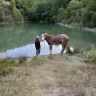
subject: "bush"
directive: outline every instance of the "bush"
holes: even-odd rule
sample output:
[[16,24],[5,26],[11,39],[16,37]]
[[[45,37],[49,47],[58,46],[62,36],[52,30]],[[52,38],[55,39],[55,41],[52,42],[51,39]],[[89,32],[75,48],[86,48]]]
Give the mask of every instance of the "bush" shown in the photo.
[[96,62],[96,52],[92,50],[90,52],[89,50],[86,54],[86,58],[87,57],[89,61],[94,62]]
[[94,49],[94,47],[90,45],[87,45],[87,46],[82,49],[81,48],[81,53],[86,52],[87,52]]
[[13,12],[13,14],[15,21],[19,22],[22,21],[23,17],[20,11],[20,9],[19,11],[16,7],[16,2],[13,0],[11,0],[10,4],[11,3],[10,5],[11,9]]
[[83,23],[80,23],[74,22],[73,21],[72,26],[78,29],[81,29],[83,27]]
[[13,15],[15,20],[19,22],[20,21],[22,21],[23,17],[20,11],[15,7],[13,9]]
[[82,49],[81,50],[81,56],[85,57],[86,58],[88,59],[85,61],[89,62],[93,62],[96,63],[96,46],[92,44],[91,46],[88,46]]
[[9,64],[13,64],[14,62],[14,60],[8,59],[7,59],[3,58],[5,59],[0,59],[0,64],[5,63]]
[[0,76],[5,76],[13,72],[13,69],[11,65],[12,64],[15,62],[13,60],[1,59],[0,62]]
[[22,56],[20,57],[19,58],[19,63],[22,63],[26,61],[27,57],[26,56]]
[[7,65],[9,64],[6,63],[4,63],[0,65],[0,76],[5,76],[11,73],[12,71],[13,73],[13,68]]
[[45,59],[46,58],[42,58],[41,56],[34,56],[32,59],[32,64],[35,65],[39,65],[43,63],[44,63]]
[[67,46],[67,53],[71,54],[80,53],[80,49],[78,48],[74,48],[71,46]]

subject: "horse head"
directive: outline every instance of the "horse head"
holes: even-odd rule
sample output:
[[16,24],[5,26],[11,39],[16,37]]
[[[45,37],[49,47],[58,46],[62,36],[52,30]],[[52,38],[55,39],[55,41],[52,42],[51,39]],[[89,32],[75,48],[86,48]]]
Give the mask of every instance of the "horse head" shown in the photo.
[[42,40],[45,40],[47,34],[44,32],[41,33]]

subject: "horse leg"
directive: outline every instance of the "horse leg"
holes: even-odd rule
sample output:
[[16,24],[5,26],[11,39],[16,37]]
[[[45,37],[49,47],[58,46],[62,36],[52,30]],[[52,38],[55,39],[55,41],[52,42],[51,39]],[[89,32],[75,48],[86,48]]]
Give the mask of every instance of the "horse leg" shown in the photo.
[[50,54],[52,54],[52,45],[49,46]]
[[64,49],[68,48],[67,47],[67,43],[68,43],[67,41],[64,45]]
[[[63,54],[64,50],[67,48],[67,42],[64,42],[62,45],[62,49],[60,54]],[[65,51],[65,53],[66,53],[66,52]]]
[[65,42],[64,47],[64,53],[66,53],[67,45],[68,42]]
[[63,54],[65,47],[64,49],[64,44],[62,44],[62,49],[60,53],[61,54]]

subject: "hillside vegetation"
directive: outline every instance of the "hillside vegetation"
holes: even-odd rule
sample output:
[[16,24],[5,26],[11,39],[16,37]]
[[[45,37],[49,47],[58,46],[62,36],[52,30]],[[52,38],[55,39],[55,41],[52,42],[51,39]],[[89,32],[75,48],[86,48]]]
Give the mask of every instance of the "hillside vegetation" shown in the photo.
[[27,21],[33,21],[38,22],[42,21],[55,23],[56,22],[60,22],[66,24],[72,24],[73,26],[84,27],[96,27],[96,0],[4,0],[0,0],[0,21],[3,22],[20,22],[24,20]]

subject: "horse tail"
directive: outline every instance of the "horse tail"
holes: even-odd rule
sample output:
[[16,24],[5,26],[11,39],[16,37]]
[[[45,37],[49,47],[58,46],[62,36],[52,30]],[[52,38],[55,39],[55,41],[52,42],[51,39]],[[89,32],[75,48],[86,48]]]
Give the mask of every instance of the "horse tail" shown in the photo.
[[66,46],[67,49],[69,47],[69,43],[67,43],[71,40],[69,39],[71,38],[67,37]]
[[67,42],[71,41],[70,40],[70,38],[68,36]]

